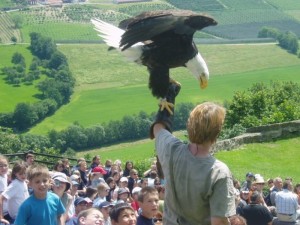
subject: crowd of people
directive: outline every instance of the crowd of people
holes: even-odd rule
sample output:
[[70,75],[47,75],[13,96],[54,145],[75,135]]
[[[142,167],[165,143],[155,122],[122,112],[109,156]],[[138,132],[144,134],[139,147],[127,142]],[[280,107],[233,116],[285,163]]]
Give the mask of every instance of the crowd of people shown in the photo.
[[142,177],[139,177],[139,173],[131,161],[126,162],[123,169],[121,161],[117,160],[114,162],[107,160],[103,164],[99,155],[93,158],[92,162],[89,166],[84,158],[80,158],[75,166],[70,166],[67,158],[58,161],[50,171],[46,166],[35,162],[33,154],[29,153],[26,157],[26,160],[17,162],[10,169],[8,159],[4,156],[0,154],[0,224],[32,225],[41,224],[45,225],[64,224],[68,225],[91,224],[117,225],[128,224],[151,224],[153,223],[160,224],[162,220],[164,192],[164,186],[160,183],[161,179],[157,175],[157,169],[154,161],[150,169],[146,171],[141,171]]
[[[187,127],[189,142],[185,143],[172,135],[173,120],[175,99],[180,90],[180,84],[171,80],[166,98],[167,104],[166,108],[159,108],[155,120],[150,129],[150,138],[155,138],[155,147],[157,155],[157,160],[148,171],[138,171],[134,166],[133,162],[126,162],[123,169],[121,160],[107,160],[102,164],[100,156],[95,156],[90,166],[84,158],[80,158],[74,167],[70,167],[68,159],[59,160],[50,172],[46,166],[34,162],[34,155],[28,154],[25,162],[15,163],[10,174],[8,169],[9,162],[5,157],[0,155],[0,222],[4,224],[27,225],[94,225],[99,224],[110,225],[152,225],[156,224],[177,225],[291,225],[298,224],[300,196],[300,184],[293,185],[293,178],[287,178],[283,181],[279,176],[266,182],[260,174],[247,173],[245,181],[241,183],[233,178],[232,174],[226,164],[218,160],[210,153],[213,145],[216,141],[225,119],[225,109],[221,106],[211,102],[207,102],[197,105],[191,112],[187,122]],[[139,173],[144,175],[139,179]]]
[[234,182],[236,197],[236,213],[246,219],[248,225],[291,225],[300,224],[300,183],[293,184],[293,178],[288,177],[283,180],[281,177],[271,178],[265,181],[261,174],[255,174],[248,172],[245,179],[241,185],[239,181]]

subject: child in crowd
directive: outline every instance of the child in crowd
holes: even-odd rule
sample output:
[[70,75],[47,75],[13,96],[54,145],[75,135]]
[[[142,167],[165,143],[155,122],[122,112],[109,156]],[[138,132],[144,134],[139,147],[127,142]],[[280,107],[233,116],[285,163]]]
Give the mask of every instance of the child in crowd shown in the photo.
[[141,214],[138,216],[136,225],[153,225],[154,223],[153,219],[155,218],[158,212],[159,204],[159,197],[157,189],[153,187],[149,186],[146,187],[141,189],[138,196],[139,207],[141,208]]
[[134,209],[129,205],[126,203],[122,203],[115,205],[110,212],[110,216],[112,225],[136,225],[136,217]]
[[91,208],[86,210],[85,210],[79,213],[78,218],[78,225],[92,225],[103,224],[103,216],[101,212],[97,209],[95,208]]
[[[0,154],[0,194],[7,188],[8,182],[8,161],[6,157]],[[6,215],[7,213],[7,204],[3,204],[5,205],[1,207],[0,208],[3,209],[2,214],[0,211],[0,215]],[[2,219],[1,217],[0,219]],[[0,222],[1,224],[1,220]]]
[[7,183],[8,179],[7,177],[8,169],[8,161],[6,157],[0,154],[0,194],[6,189],[8,182]]
[[65,223],[63,215],[65,211],[65,209],[59,197],[55,194],[48,191],[50,184],[50,176],[48,168],[46,166],[39,164],[32,165],[28,169],[27,177],[29,181],[29,185],[33,190],[33,194],[23,202],[19,209],[17,217],[15,221],[15,225],[35,225],[39,224],[48,225],[60,225]]
[[99,207],[99,205],[103,202],[107,201],[107,198],[106,197],[108,196],[110,189],[110,188],[107,183],[100,183],[97,188],[97,196],[98,194],[97,198],[94,199],[93,204],[94,202],[93,207]]
[[138,201],[138,197],[139,193],[142,188],[140,187],[136,187],[134,188],[133,188],[132,192],[131,196],[132,194],[132,200],[131,204],[132,208],[136,211],[136,215],[138,216],[139,205]]
[[[14,164],[12,171],[12,181],[10,185],[8,186],[0,196],[0,216],[1,222],[8,224],[13,224],[18,212],[18,210],[20,206],[29,196],[26,180],[26,170],[27,168],[25,162],[18,162]],[[8,213],[9,214],[4,217],[3,212],[3,205],[4,201],[7,201],[7,207]]]

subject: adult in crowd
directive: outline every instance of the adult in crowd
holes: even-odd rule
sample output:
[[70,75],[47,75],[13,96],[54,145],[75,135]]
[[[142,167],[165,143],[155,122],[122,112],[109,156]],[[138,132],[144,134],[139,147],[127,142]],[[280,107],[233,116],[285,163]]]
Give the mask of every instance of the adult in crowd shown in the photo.
[[300,206],[300,183],[297,183],[294,188],[294,193],[297,195],[298,199],[298,203]]
[[292,183],[290,182],[285,181],[283,184],[282,191],[277,192],[275,197],[275,201],[277,213],[278,220],[284,222],[296,222],[297,218],[297,211],[299,208],[298,202],[298,198],[296,194],[289,190],[289,185]]
[[69,178],[71,175],[71,170],[69,160],[68,158],[62,158],[61,162],[62,160],[64,167],[64,168],[62,172],[65,173]]
[[[155,121],[152,125],[150,131],[150,137],[155,138],[156,151],[163,170],[166,185],[164,216],[164,224],[172,225],[178,224],[200,224],[223,225],[229,225],[229,217],[236,214],[236,212],[232,174],[226,165],[220,161],[214,158],[210,152],[217,139],[222,127],[225,117],[225,109],[215,103],[207,102],[196,106],[190,114],[187,124],[188,135],[190,143],[184,143],[170,133],[172,129],[173,112],[166,109],[159,109]],[[180,85],[170,82],[166,101],[174,104],[176,95],[179,93]],[[184,181],[190,185],[182,185]]]
[[54,170],[50,172],[63,172],[64,168],[64,165],[62,161],[60,160],[59,160],[54,164],[53,169]]
[[101,157],[98,155],[97,155],[93,157],[92,162],[89,169],[91,172],[95,167],[100,166],[101,166]]
[[69,218],[69,210],[73,201],[73,197],[68,193],[67,192],[70,188],[71,187],[71,183],[65,174],[61,172],[55,172],[52,176],[52,183],[51,188],[53,192],[54,193],[58,196],[62,202],[66,210],[64,214],[62,215],[65,217],[65,221],[67,221]]
[[27,153],[25,157],[25,163],[27,167],[28,167],[34,164],[35,159],[34,154],[31,153]]
[[237,206],[236,213],[240,215],[242,211],[243,208],[248,205],[249,199],[249,193],[250,193],[248,189],[244,189],[246,190],[241,190],[240,193],[240,200]]
[[244,207],[243,208],[241,214],[246,220],[248,225],[271,225],[272,223],[273,217],[268,208],[264,206],[263,197],[262,197],[260,192],[256,191],[254,191],[251,196],[250,199],[250,204]]
[[246,178],[244,182],[242,182],[241,187],[241,189],[246,189],[251,190],[252,184],[253,179],[254,181],[254,174],[250,172],[249,171],[246,175]]
[[133,168],[134,170],[133,162],[131,161],[126,161],[124,170],[123,171],[123,175],[124,177],[128,177],[130,174],[130,172]]
[[282,190],[283,182],[282,183],[282,178],[278,177],[277,176],[274,180],[274,186],[270,194],[270,199],[272,207],[273,206],[275,206],[275,199],[276,193]]

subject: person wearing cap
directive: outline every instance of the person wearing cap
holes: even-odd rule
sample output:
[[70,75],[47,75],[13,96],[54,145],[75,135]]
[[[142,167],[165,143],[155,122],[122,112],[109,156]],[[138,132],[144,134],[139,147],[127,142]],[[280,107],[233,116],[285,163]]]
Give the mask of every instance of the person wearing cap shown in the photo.
[[69,216],[68,212],[73,201],[73,197],[68,193],[66,192],[70,189],[71,185],[70,181],[69,180],[65,174],[61,172],[56,172],[51,176],[52,182],[51,188],[54,194],[55,193],[61,200],[66,210],[64,214],[65,220],[68,220]]
[[91,186],[94,188],[97,188],[98,184],[103,183],[105,183],[104,176],[104,175],[108,172],[101,167],[102,166],[97,166],[96,168],[95,166],[90,175]]
[[113,195],[114,195],[113,198],[116,199],[118,198],[118,192],[120,188],[124,188],[130,193],[128,186],[128,178],[126,177],[121,177],[120,179],[118,188],[115,189]]
[[246,189],[251,190],[252,182],[254,179],[254,174],[250,172],[249,171],[246,175],[246,179],[241,185],[241,189]]
[[79,198],[76,198],[74,202],[75,210],[75,214],[73,215],[72,216],[66,223],[66,225],[77,225],[78,219],[78,214],[82,211],[88,209],[88,199],[81,197],[77,197]]
[[248,189],[241,189],[240,194],[240,200],[237,206],[236,211],[237,214],[241,214],[242,209],[247,205],[248,205],[249,200],[249,196],[250,192]]
[[107,183],[100,183],[97,187],[97,196],[94,200],[93,203],[93,207],[99,207],[99,205],[103,202],[107,201],[107,198],[106,197],[108,196],[110,189],[110,188]]
[[132,196],[132,200],[131,204],[132,208],[136,211],[137,217],[138,215],[138,211],[140,207],[139,206],[138,199],[138,195],[140,191],[143,188],[139,187],[134,187],[136,188],[133,188],[131,196]]
[[110,216],[112,225],[136,225],[137,218],[133,209],[129,204],[125,203],[121,203],[116,205],[111,209],[110,214]]
[[111,220],[109,215],[111,208],[112,210],[113,204],[107,201],[105,201],[103,202],[99,205],[99,209],[103,216],[104,220],[103,223],[104,221],[103,225],[111,225]]
[[70,219],[75,213],[75,209],[74,202],[77,197],[78,197],[78,193],[77,191],[79,184],[76,180],[71,180],[72,185],[71,186],[70,190],[70,194],[72,197],[72,202],[69,208],[68,215]]
[[116,200],[115,204],[123,203],[125,203],[123,202],[128,203],[129,194],[130,194],[128,189],[124,188],[120,188],[118,189],[118,193],[117,202]]

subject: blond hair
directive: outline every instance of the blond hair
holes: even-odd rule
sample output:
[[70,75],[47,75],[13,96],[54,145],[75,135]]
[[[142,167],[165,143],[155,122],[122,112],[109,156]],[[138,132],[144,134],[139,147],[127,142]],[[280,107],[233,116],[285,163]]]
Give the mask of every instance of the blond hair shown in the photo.
[[189,136],[189,140],[193,143],[200,144],[215,143],[218,136],[221,130],[224,121],[225,115],[225,109],[221,106],[211,102],[206,102],[196,106],[192,111],[187,122],[187,131]]
[[27,170],[27,179],[30,181],[34,178],[38,176],[42,175],[48,178],[50,178],[50,176],[48,168],[44,165],[40,164],[38,164],[30,166]]

